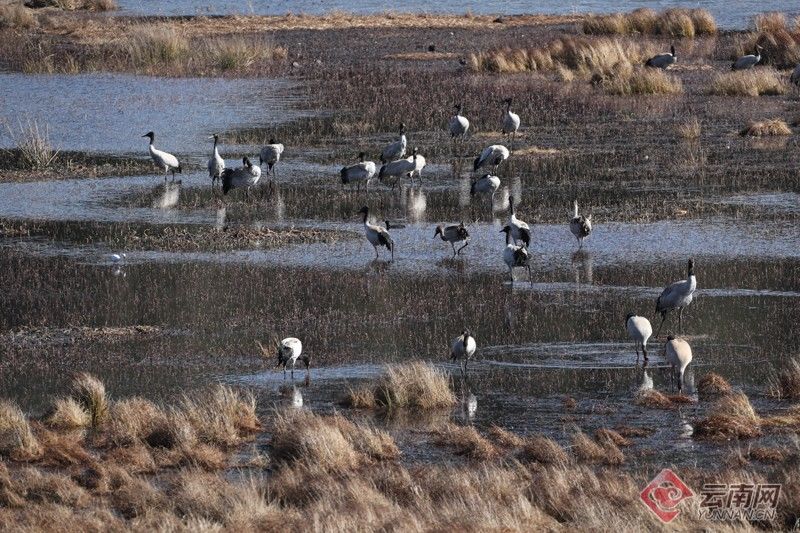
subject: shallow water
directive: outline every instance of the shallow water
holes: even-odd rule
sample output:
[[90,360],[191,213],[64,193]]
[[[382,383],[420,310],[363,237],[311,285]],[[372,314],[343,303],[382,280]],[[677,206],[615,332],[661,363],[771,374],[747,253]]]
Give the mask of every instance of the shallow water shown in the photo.
[[797,7],[780,0],[768,0],[757,2],[713,0],[704,2],[699,6],[697,2],[685,0],[630,0],[613,2],[606,0],[584,0],[568,2],[559,2],[555,0],[546,0],[534,2],[530,0],[510,0],[502,2],[481,2],[476,0],[458,1],[449,0],[432,4],[418,0],[406,1],[402,5],[384,0],[369,0],[358,2],[350,0],[335,0],[322,2],[318,0],[280,0],[276,1],[254,0],[222,0],[211,3],[206,0],[173,0],[169,2],[158,2],[142,0],[118,0],[123,13],[155,15],[236,14],[265,14],[270,15],[290,13],[320,14],[338,10],[357,13],[412,12],[439,13],[463,13],[469,11],[476,14],[514,14],[525,13],[564,14],[589,12],[600,13],[626,11],[644,7],[660,10],[672,7],[702,7],[712,12],[720,26],[728,28],[745,28],[754,14],[770,11],[787,11],[797,13]]
[[[238,127],[275,124],[296,118],[303,113],[290,108],[299,100],[292,84],[282,80],[265,79],[161,78],[119,74],[81,74],[77,75],[0,73],[0,125],[16,130],[19,125],[34,121],[49,128],[51,145],[59,149],[91,152],[132,153],[147,155],[147,141],[140,136],[151,130],[156,132],[156,147],[178,154],[210,153],[209,134]],[[16,144],[5,132],[0,137],[0,147],[8,147]]]

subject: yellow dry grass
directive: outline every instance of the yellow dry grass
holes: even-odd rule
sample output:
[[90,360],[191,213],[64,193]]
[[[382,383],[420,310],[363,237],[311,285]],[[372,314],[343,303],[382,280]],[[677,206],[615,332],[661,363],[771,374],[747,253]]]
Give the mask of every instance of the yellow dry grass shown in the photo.
[[494,445],[484,437],[472,426],[460,426],[455,424],[449,423],[438,429],[433,433],[435,445],[450,447],[456,455],[465,456],[472,459],[484,461],[491,459],[497,456],[498,452]]
[[89,427],[92,421],[90,413],[73,398],[69,397],[56,400],[52,413],[48,416],[47,421],[48,425],[60,429],[77,429]]
[[740,135],[745,136],[763,137],[764,136],[782,136],[791,135],[792,131],[786,122],[781,119],[768,119],[770,120],[756,121],[752,121],[744,128],[740,131]]
[[717,74],[712,80],[709,92],[713,95],[728,96],[748,96],[752,97],[764,95],[780,95],[786,92],[786,86],[776,71],[770,68],[760,68],[748,70]]
[[547,437],[541,435],[537,435],[525,439],[519,454],[519,459],[524,462],[533,462],[548,465],[565,465],[570,462],[570,458],[566,451],[555,441]]
[[770,382],[769,393],[773,396],[782,399],[800,399],[800,358],[794,358],[789,361],[787,365],[771,378]]
[[660,13],[648,8],[634,10],[626,14],[617,13],[613,14],[589,16],[584,19],[582,27],[585,34],[614,35],[643,34],[648,35],[659,35],[676,38],[712,35],[717,32],[717,27],[714,19],[710,12],[704,9],[668,9]]
[[33,459],[41,455],[42,449],[32,431],[28,420],[16,404],[6,400],[0,400],[0,456],[23,461]]
[[686,140],[695,140],[699,138],[701,133],[701,123],[697,117],[691,117],[677,126],[676,128],[678,136]]
[[29,29],[37,26],[38,22],[30,9],[18,4],[6,4],[0,6],[0,28],[10,28]]
[[699,438],[715,440],[724,440],[753,438],[761,435],[761,420],[754,410],[746,395],[737,392],[722,396],[711,407],[706,417],[696,423],[694,435]]
[[680,79],[661,70],[642,67],[627,68],[623,67],[606,74],[600,74],[598,82],[605,92],[609,94],[629,96],[633,95],[678,94],[683,92],[683,86]]
[[104,384],[97,377],[85,372],[81,372],[76,374],[73,378],[71,386],[71,396],[89,415],[92,427],[97,427],[105,421],[108,415],[109,407]]
[[431,409],[455,406],[456,399],[450,388],[447,374],[443,371],[425,363],[414,362],[389,366],[377,385],[374,392],[376,404],[385,408],[406,407],[424,409]]

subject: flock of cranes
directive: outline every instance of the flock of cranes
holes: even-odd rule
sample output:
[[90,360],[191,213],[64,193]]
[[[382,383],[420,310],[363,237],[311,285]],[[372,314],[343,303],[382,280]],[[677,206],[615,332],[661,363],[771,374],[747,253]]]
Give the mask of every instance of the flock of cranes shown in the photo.
[[[389,184],[393,187],[405,176],[413,182],[415,176],[419,177],[427,162],[415,146],[405,158],[408,145],[405,123],[400,123],[398,138],[387,145],[380,153],[381,166],[379,171],[375,162],[366,160],[365,152],[359,153],[359,162],[341,168],[340,174],[342,185],[355,184],[360,192],[362,184],[367,190],[370,180],[377,174],[382,183],[394,179]],[[267,165],[267,174],[275,175],[275,169],[284,151],[284,146],[273,139],[259,152],[259,165],[254,165],[246,155],[242,160],[242,168],[227,168],[219,152],[219,135],[213,134],[213,150],[207,166],[213,189],[217,181],[221,182],[223,195],[232,189],[243,188],[248,197],[251,188],[260,181],[263,166]],[[512,150],[498,144],[488,146],[475,158],[472,169],[476,172],[485,167],[491,167],[493,173],[485,173],[471,183],[470,195],[487,194],[493,198],[502,183],[496,173],[498,166],[509,158],[512,153],[516,133],[520,126],[520,116],[511,111],[512,99],[503,100],[504,107],[502,133],[508,137]],[[529,225],[518,217],[514,195],[509,197],[509,217],[501,232],[505,234],[505,247],[502,254],[513,284],[515,268],[525,268],[532,286],[531,251],[531,230]],[[656,333],[657,337],[670,311],[678,310],[678,327],[682,330],[682,310],[691,304],[696,286],[693,260],[689,259],[687,279],[667,285],[656,301],[656,313],[660,313],[662,320]],[[388,220],[385,227],[371,222],[369,206],[364,206],[356,214],[361,215],[366,239],[374,249],[376,259],[380,257],[379,248],[386,248],[394,261],[395,244],[389,232],[390,226]],[[685,340],[669,336],[664,349],[665,358],[672,368],[671,381],[676,370],[679,374],[678,387],[682,390],[685,369],[692,360],[691,348]],[[640,346],[644,357],[644,365],[648,362],[647,344],[652,335],[652,326],[647,318],[631,313],[626,317],[625,324],[629,336],[634,340],[638,366]],[[285,374],[290,364],[292,377],[297,360],[302,360],[308,371],[311,357],[302,354],[302,343],[298,338],[290,337],[278,342],[277,365],[282,366]],[[469,231],[462,221],[458,225],[437,226],[433,237],[451,244],[454,258],[469,245]],[[467,363],[474,355],[477,347],[476,339],[467,329],[451,344],[451,360],[462,361],[462,373],[466,375]],[[177,157],[154,147],[155,133],[148,132],[150,156],[166,177],[183,171]],[[591,215],[581,215],[575,199],[569,227],[581,250],[584,241],[592,232]],[[470,126],[469,120],[462,114],[463,108],[461,104],[454,106],[454,114],[447,124],[454,144],[465,138]],[[675,48],[671,47],[670,53],[660,54],[647,60],[647,66],[665,69],[676,62]],[[734,69],[748,68],[758,63],[761,55],[740,57],[734,65]]]

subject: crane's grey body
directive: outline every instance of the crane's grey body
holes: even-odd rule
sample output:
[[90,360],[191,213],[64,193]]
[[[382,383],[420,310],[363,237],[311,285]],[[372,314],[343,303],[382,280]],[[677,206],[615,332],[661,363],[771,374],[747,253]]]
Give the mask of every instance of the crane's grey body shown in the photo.
[[463,109],[461,104],[455,106],[455,114],[450,118],[449,125],[449,132],[454,141],[458,138],[464,138],[470,126],[469,120],[461,114]]
[[217,180],[221,178],[221,175],[225,168],[225,163],[218,150],[218,134],[214,134],[212,137],[214,142],[212,155],[207,164],[209,176],[212,180],[212,189]]
[[574,202],[573,216],[570,221],[570,230],[579,242],[579,249],[582,249],[583,240],[590,235],[592,230],[591,215],[587,217],[579,214],[577,199]]
[[377,225],[371,224],[368,219],[369,217],[369,208],[365,205],[358,213],[363,215],[363,223],[365,231],[365,235],[368,241],[374,248],[377,260],[379,258],[378,247],[381,246],[385,246],[391,253],[391,257],[393,261],[394,243],[387,229]]
[[531,239],[530,227],[527,223],[517,218],[516,216],[514,204],[514,196],[509,196],[510,212],[508,225],[511,230],[511,236],[513,239],[515,244],[518,244],[520,240],[526,248],[529,248]]
[[376,164],[372,161],[365,161],[365,152],[359,153],[359,162],[349,166],[343,167],[340,172],[341,180],[343,185],[352,183],[356,183],[359,191],[363,182],[368,189],[369,182],[376,173]]
[[382,165],[379,172],[379,179],[383,182],[389,182],[393,190],[401,178],[404,176],[411,178],[412,184],[414,174],[420,172],[425,163],[425,158],[417,154],[417,149],[414,148],[411,156],[402,159],[398,159]]
[[249,197],[250,188],[259,182],[261,175],[261,167],[253,165],[247,157],[243,157],[243,167],[239,168],[228,168],[223,171],[221,177],[223,194],[227,194],[230,190],[238,188],[246,188],[246,197]]
[[284,151],[284,144],[275,142],[275,139],[270,139],[269,143],[262,148],[260,152],[259,163],[263,166],[266,162],[267,166],[267,174],[271,173],[275,177],[275,166],[280,160],[281,156]]
[[669,53],[665,53],[659,54],[650,58],[646,61],[645,66],[651,67],[655,68],[666,69],[670,67],[677,62],[677,58],[674,46],[671,46]]
[[753,54],[745,55],[738,58],[732,65],[731,70],[744,70],[752,68],[761,61],[761,51],[762,47],[756,44],[756,52]]
[[173,155],[164,151],[155,148],[154,144],[155,134],[151,131],[141,137],[149,137],[149,153],[156,166],[164,171],[164,178],[166,182],[168,172],[172,174],[172,179],[174,182],[175,172],[182,173],[182,167],[177,158]]
[[636,362],[637,366],[639,362],[639,348],[641,345],[645,364],[648,362],[647,342],[652,335],[652,327],[650,322],[647,318],[630,313],[626,318],[626,328],[630,338],[634,340],[637,358]]
[[493,172],[495,172],[499,164],[508,159],[510,152],[504,145],[490,145],[483,150],[479,156],[475,159],[473,167],[475,171],[485,166],[493,166]]
[[524,245],[518,246],[511,243],[511,228],[507,224],[500,232],[506,234],[506,247],[503,253],[503,259],[509,269],[512,285],[514,280],[513,273],[513,268],[524,268],[528,271],[529,281],[532,287],[532,273],[530,263],[531,256],[529,250]]
[[666,287],[658,298],[656,304],[656,312],[661,314],[662,320],[656,335],[657,337],[665,320],[668,312],[677,309],[679,314],[679,331],[682,331],[682,313],[683,309],[692,303],[697,284],[693,270],[694,262],[689,258],[687,270],[687,279],[675,282]]
[[670,377],[671,389],[674,387],[673,382],[676,369],[679,374],[678,390],[682,391],[684,383],[685,370],[691,362],[693,357],[691,348],[686,340],[669,336],[665,346],[665,358],[671,367],[670,372]]
[[401,122],[399,130],[399,138],[395,141],[387,145],[381,153],[380,160],[383,163],[396,160],[401,158],[405,155],[407,146],[407,141],[405,133],[405,124]]
[[[463,222],[458,225],[452,225],[444,227],[440,225],[436,228],[434,239],[438,236],[440,237],[442,241],[449,242],[453,250],[453,258],[460,254],[463,249],[469,244],[468,240],[469,234]],[[465,242],[457,251],[454,244],[458,242]]]
[[472,358],[476,350],[476,343],[475,339],[467,329],[461,335],[453,340],[451,346],[451,360],[456,361],[463,360],[461,371],[463,376],[466,374],[468,360]]

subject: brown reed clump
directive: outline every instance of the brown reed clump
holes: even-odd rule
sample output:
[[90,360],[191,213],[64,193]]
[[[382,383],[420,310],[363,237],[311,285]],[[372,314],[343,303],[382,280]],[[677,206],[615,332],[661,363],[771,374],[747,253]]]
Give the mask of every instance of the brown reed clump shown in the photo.
[[702,9],[686,9],[678,8],[668,9],[659,13],[651,9],[643,8],[624,14],[596,15],[585,17],[582,28],[584,33],[600,35],[628,35],[632,34],[657,35],[677,38],[713,35],[718,31],[714,18],[708,10]]
[[5,4],[0,6],[0,28],[12,28],[27,29],[32,28],[38,25],[37,19],[33,16],[32,11],[23,5],[15,4]]
[[14,460],[23,461],[35,459],[41,455],[42,449],[32,430],[28,420],[17,405],[7,400],[0,400],[0,455]]
[[85,372],[81,372],[74,375],[71,386],[71,396],[89,415],[92,427],[98,427],[107,419],[109,407],[104,384],[97,377]]
[[697,385],[698,394],[702,396],[712,396],[726,394],[730,393],[732,389],[730,384],[720,375],[714,372],[708,372],[699,379]]
[[548,465],[565,465],[570,462],[570,458],[564,448],[550,438],[540,435],[536,435],[525,439],[519,454],[520,461],[525,462],[533,462]]
[[770,379],[769,394],[774,397],[781,399],[800,399],[800,358],[794,358],[789,361],[787,365]]
[[711,407],[706,417],[695,424],[694,436],[698,438],[717,440],[744,439],[757,437],[761,435],[761,420],[754,410],[746,395],[742,393],[735,392],[719,398]]
[[59,429],[81,429],[91,426],[91,415],[86,409],[73,398],[68,397],[56,400],[52,412],[47,418],[47,424],[52,427]]
[[632,444],[630,440],[617,431],[609,428],[600,428],[595,431],[595,439],[602,445],[609,442],[619,447],[627,447]]
[[645,389],[637,392],[634,398],[634,404],[643,407],[659,409],[672,409],[676,407],[669,397],[654,389]]
[[524,438],[499,426],[492,424],[487,431],[488,436],[495,445],[499,447],[508,449],[517,448],[523,445],[525,441]]
[[768,68],[757,68],[748,70],[717,74],[712,80],[709,91],[711,95],[726,96],[747,96],[752,97],[766,95],[780,95],[786,92],[785,84],[774,69]]
[[683,92],[683,86],[679,79],[659,69],[653,69],[642,67],[637,67],[630,69],[624,68],[616,71],[607,76],[599,75],[599,84],[607,94],[628,96],[633,95],[676,94]]
[[624,454],[611,439],[605,439],[600,443],[594,441],[582,431],[578,430],[572,435],[572,452],[579,461],[603,463],[610,465],[618,465],[624,463]]
[[374,409],[376,406],[374,391],[372,388],[362,386],[356,389],[348,388],[348,391],[340,401],[340,404],[346,407],[357,409]]
[[380,378],[374,392],[376,405],[385,408],[408,408],[430,409],[450,407],[456,404],[456,399],[449,386],[448,378],[445,372],[422,362],[408,363],[388,366],[385,375]]
[[770,120],[756,121],[751,121],[745,128],[740,131],[740,136],[752,136],[756,137],[769,136],[784,136],[791,135],[792,131],[786,122],[780,119],[768,119]]
[[701,132],[701,125],[700,120],[696,117],[692,117],[678,125],[676,129],[678,136],[685,140],[689,141],[699,139]]
[[219,384],[213,387],[207,392],[184,396],[178,407],[181,416],[185,418],[196,433],[198,440],[205,443],[225,449],[234,447],[251,438],[254,433],[261,427],[256,411],[255,397],[250,392],[242,392],[227,386]]
[[492,459],[498,455],[498,451],[491,442],[477,432],[475,428],[471,426],[461,426],[449,423],[434,431],[433,436],[433,442],[437,445],[452,448],[455,454],[465,456],[471,459],[482,460]]

